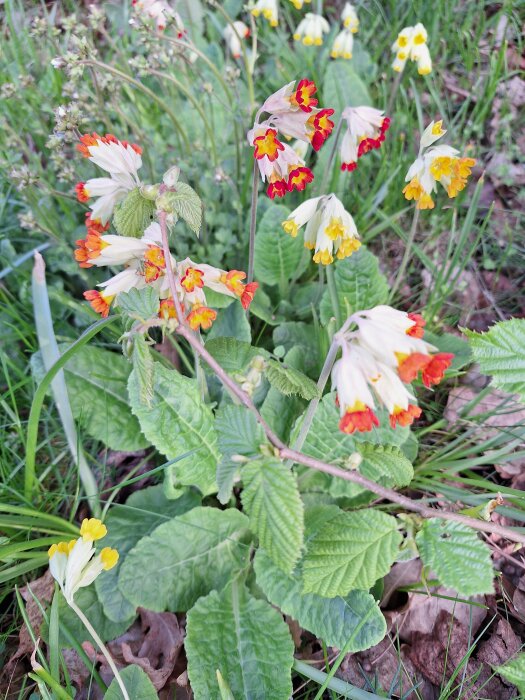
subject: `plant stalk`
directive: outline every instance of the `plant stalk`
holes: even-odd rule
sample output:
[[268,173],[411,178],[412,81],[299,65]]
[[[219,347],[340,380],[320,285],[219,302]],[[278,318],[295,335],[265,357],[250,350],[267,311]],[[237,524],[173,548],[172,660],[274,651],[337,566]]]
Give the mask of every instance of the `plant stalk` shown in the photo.
[[252,177],[251,213],[250,218],[249,245],[249,256],[248,263],[247,282],[249,283],[253,281],[254,273],[254,258],[255,252],[254,250],[255,244],[257,213],[258,191],[258,168],[256,159],[254,158]]
[[407,268],[416,234],[416,233],[419,220],[420,210],[415,206],[411,227],[405,248],[404,254],[393,286],[390,293],[390,299],[394,299],[393,298],[400,285]]
[[70,606],[82,622],[90,634],[104,656],[108,664],[116,679],[125,700],[130,700],[129,695],[120,674],[114,661],[106,647],[89,621],[80,608],[75,604],[74,599],[70,601],[68,601]]

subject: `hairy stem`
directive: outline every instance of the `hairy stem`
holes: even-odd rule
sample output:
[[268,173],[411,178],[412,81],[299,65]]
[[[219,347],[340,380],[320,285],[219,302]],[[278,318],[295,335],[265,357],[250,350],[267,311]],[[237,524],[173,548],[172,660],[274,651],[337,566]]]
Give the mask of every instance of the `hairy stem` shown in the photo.
[[390,115],[393,107],[394,101],[396,96],[401,82],[402,76],[403,71],[399,71],[396,75],[395,79],[392,85],[392,87],[387,105],[386,112],[386,116]]
[[525,534],[491,522],[483,521],[439,508],[431,508],[368,479],[355,470],[350,471],[319,460],[286,446],[283,442],[273,431],[261,415],[252,400],[226,372],[209,352],[186,324],[177,293],[176,280],[172,266],[167,233],[166,214],[162,211],[159,215],[167,277],[179,321],[176,332],[185,339],[192,348],[208,365],[228,391],[238,399],[241,404],[251,411],[263,429],[269,442],[275,447],[281,459],[290,461],[357,484],[389,502],[398,504],[407,510],[429,518],[433,517],[458,522],[477,530],[496,534],[511,541],[525,544]]
[[333,138],[332,148],[326,165],[318,192],[320,195],[325,194],[326,187],[327,187],[332,165],[334,160],[344,120],[340,116],[339,122],[334,135]]
[[254,158],[252,178],[251,214],[250,217],[249,245],[249,253],[247,279],[248,283],[253,281],[254,273],[254,254],[257,214],[258,190],[258,168],[256,159]]

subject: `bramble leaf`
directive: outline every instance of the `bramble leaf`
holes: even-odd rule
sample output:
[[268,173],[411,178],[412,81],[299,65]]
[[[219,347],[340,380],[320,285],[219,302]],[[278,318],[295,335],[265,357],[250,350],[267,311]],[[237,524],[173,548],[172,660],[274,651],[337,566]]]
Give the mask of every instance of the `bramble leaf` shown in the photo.
[[220,592],[214,591],[199,600],[187,614],[187,635],[185,641],[189,680],[196,700],[222,700],[216,674],[218,670],[229,687],[234,698],[288,700],[292,692],[291,674],[294,646],[288,628],[281,615],[266,602],[252,597],[242,582],[234,580]]
[[150,225],[154,218],[155,210],[155,203],[143,197],[138,187],[130,191],[123,201],[116,206],[113,218],[113,224],[118,234],[124,236],[136,237],[137,238],[142,236],[146,228]]
[[121,292],[118,296],[118,306],[119,310],[123,311],[133,318],[142,321],[157,317],[159,309],[159,299],[158,290],[151,286],[141,289],[133,288],[128,292]]
[[327,597],[346,595],[353,589],[367,590],[373,586],[377,579],[387,574],[396,556],[402,539],[396,519],[377,510],[368,509],[351,512],[344,512],[324,524],[307,544],[307,551],[302,563],[304,593],[314,593]]
[[346,649],[350,653],[370,648],[381,641],[386,633],[386,623],[375,599],[367,592],[355,590],[350,592],[344,597],[325,598],[313,593],[303,594],[300,576],[297,572],[287,576],[277,567],[263,549],[259,549],[256,554],[254,564],[258,584],[272,604],[280,608],[282,612],[298,621],[300,625],[322,639],[328,645],[342,649],[364,618],[368,616],[366,621],[356,636],[352,645]]
[[149,405],[142,402],[139,378],[136,369],[131,373],[128,386],[132,409],[139,420],[142,431],[161,453],[170,460],[192,451],[190,455],[167,468],[165,476],[166,494],[176,498],[180,493],[178,486],[196,485],[205,496],[216,491],[216,465],[220,455],[217,448],[217,438],[213,423],[213,415],[210,408],[202,401],[196,381],[183,376],[175,370],[167,369],[159,363],[154,363],[153,397]]
[[437,518],[432,518],[424,522],[420,531],[416,536],[416,541],[423,563],[433,571],[442,584],[455,590],[461,595],[467,597],[472,595],[492,593],[494,589],[493,583],[494,573],[491,561],[490,549],[478,536],[476,531],[460,523],[443,521]]
[[479,365],[481,371],[492,378],[492,385],[509,393],[519,394],[521,402],[525,402],[525,319],[516,318],[497,323],[484,333],[465,330],[473,353],[474,359]]
[[282,463],[274,459],[268,458],[253,461],[244,466],[241,473],[244,486],[241,496],[243,507],[250,519],[250,527],[257,536],[261,545],[280,569],[288,573],[292,571],[300,556],[303,543],[304,524],[303,517],[303,505],[298,489],[296,475]]
[[173,191],[164,192],[159,199],[162,198],[163,210],[168,208],[179,217],[184,219],[190,228],[198,235],[200,230],[202,219],[202,204],[200,198],[192,187],[186,183],[178,181]]
[[298,370],[289,365],[270,359],[267,364],[266,371],[266,375],[270,384],[283,394],[287,396],[294,395],[298,395],[308,401],[318,397],[319,393],[316,384],[308,377]]

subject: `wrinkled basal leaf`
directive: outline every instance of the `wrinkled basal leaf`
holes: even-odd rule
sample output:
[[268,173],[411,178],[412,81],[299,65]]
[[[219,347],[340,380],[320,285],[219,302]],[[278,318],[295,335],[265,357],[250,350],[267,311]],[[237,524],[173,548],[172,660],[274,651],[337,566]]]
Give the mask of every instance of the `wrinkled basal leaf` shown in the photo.
[[[125,632],[133,622],[135,616],[133,612],[128,619],[117,622],[110,620],[104,613],[102,604],[98,597],[94,584],[81,588],[75,595],[75,603],[79,606],[104,642],[116,638]],[[87,641],[93,643],[92,637],[78,617],[66,602],[62,594],[59,593],[59,616],[60,622],[65,624],[68,630],[76,641],[80,643]],[[69,646],[65,639],[61,637],[63,647]],[[104,572],[99,575],[101,577],[110,572]]]
[[291,674],[294,646],[288,628],[281,615],[266,602],[253,598],[242,583],[233,580],[221,593],[214,591],[199,600],[187,615],[187,636],[185,642],[189,680],[196,700],[222,700],[217,678],[217,669],[230,689],[234,698],[249,698],[253,700],[288,700],[292,692]]
[[377,510],[368,509],[351,512],[343,512],[323,525],[307,544],[307,550],[302,562],[304,593],[315,593],[327,597],[346,595],[351,589],[367,590],[372,587],[378,578],[387,574],[396,556],[402,539],[396,519]]
[[303,504],[299,493],[296,475],[280,461],[269,458],[252,461],[244,466],[241,473],[244,486],[241,496],[243,507],[250,519],[250,527],[258,537],[260,544],[280,569],[288,573],[292,571],[301,554],[304,528],[303,515]]
[[303,255],[304,246],[300,235],[294,239],[283,231],[281,224],[288,217],[290,210],[283,205],[271,204],[263,215],[258,227],[255,240],[255,279],[260,283],[271,285],[280,284],[285,284],[290,280],[299,276],[305,268],[308,262]]
[[368,614],[367,620],[356,636],[352,645],[347,650],[348,654],[372,647],[383,639],[386,633],[386,622],[373,596],[363,591],[352,591],[345,597],[325,598],[312,593],[303,594],[300,576],[297,572],[286,577],[263,549],[259,549],[254,560],[254,566],[258,584],[272,604],[278,606],[283,612],[299,622],[301,626],[323,640],[327,645],[342,649],[357,627]]
[[154,366],[153,398],[148,406],[141,399],[141,387],[136,370],[131,373],[128,386],[133,413],[138,417],[143,432],[159,451],[170,460],[193,450],[192,454],[167,468],[165,478],[166,492],[168,496],[178,494],[176,487],[186,485],[196,485],[205,496],[217,490],[215,476],[217,463],[219,456],[216,443],[217,439],[213,423],[213,415],[209,407],[202,401],[196,381],[183,376],[175,370],[168,369],[156,362]]
[[520,653],[515,658],[510,660],[501,666],[493,667],[494,671],[510,683],[515,685],[521,695],[525,695],[525,653]]
[[225,308],[219,310],[215,321],[207,336],[208,339],[227,337],[233,338],[250,343],[251,339],[251,328],[244,309],[239,301],[236,300]]
[[238,572],[247,565],[249,553],[249,522],[245,515],[234,509],[224,511],[207,507],[198,507],[157,527],[150,536],[143,537],[127,556],[121,568],[118,585],[122,593],[134,605],[157,611],[169,610],[175,612],[188,610],[200,596],[206,595],[213,589],[220,589]]
[[[388,297],[388,286],[386,278],[379,270],[379,260],[363,246],[351,256],[335,263],[335,284],[343,319],[357,311],[367,309],[386,302]],[[320,314],[322,323],[327,324],[331,317],[335,316],[328,290],[326,290],[321,301]]]
[[460,523],[443,521],[437,518],[432,518],[424,522],[421,530],[416,536],[416,541],[423,563],[433,571],[442,584],[455,590],[461,595],[467,597],[472,595],[492,593],[494,589],[493,581],[494,575],[489,547],[479,538],[476,531]]
[[197,491],[188,491],[175,501],[165,498],[161,484],[136,491],[129,497],[124,505],[120,504],[112,506],[105,521],[108,531],[106,537],[97,543],[99,550],[107,546],[115,548],[119,553],[119,560],[116,566],[96,579],[95,588],[106,615],[111,621],[124,622],[134,615],[135,607],[122,593],[118,587],[118,575],[127,555],[139,541],[143,537],[151,534],[159,525],[200,505],[200,497]]

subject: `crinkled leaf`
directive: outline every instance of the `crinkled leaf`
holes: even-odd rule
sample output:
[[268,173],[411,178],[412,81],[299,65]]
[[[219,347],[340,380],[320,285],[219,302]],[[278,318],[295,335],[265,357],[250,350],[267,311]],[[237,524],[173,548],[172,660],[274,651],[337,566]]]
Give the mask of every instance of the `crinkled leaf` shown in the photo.
[[476,531],[460,523],[445,521],[435,518],[424,521],[421,531],[416,536],[416,541],[423,563],[433,571],[442,584],[455,590],[461,595],[467,597],[472,595],[492,593],[494,589],[493,583],[494,573],[491,561],[490,549],[478,536]]
[[118,305],[119,309],[135,319],[142,321],[157,317],[159,309],[159,299],[158,290],[152,286],[148,286],[143,289],[132,288],[129,292],[123,292],[118,295]]
[[[148,441],[142,433],[137,419],[132,415],[127,390],[127,384],[131,369],[130,363],[120,354],[93,346],[79,349],[65,367],[65,374],[69,397],[73,414],[85,432],[114,450],[131,451],[142,449],[148,445]],[[33,354],[31,365],[36,379],[44,375],[40,352]],[[68,344],[61,344],[59,348],[61,352],[68,348]]]
[[402,539],[396,519],[377,510],[368,509],[351,512],[343,512],[323,525],[307,544],[307,551],[302,563],[304,589],[304,593],[315,593],[327,597],[346,595],[353,589],[367,590],[381,577],[387,574],[396,556]]
[[525,319],[516,318],[497,323],[484,333],[478,333],[465,329],[473,353],[474,359],[479,365],[482,372],[492,377],[492,385],[510,393],[515,393],[519,395],[522,402],[525,402]]
[[196,700],[222,700],[216,675],[217,669],[230,688],[234,698],[249,698],[253,700],[288,700],[292,693],[291,672],[294,647],[288,628],[281,615],[264,601],[253,598],[242,583],[233,580],[221,593],[214,591],[199,600],[187,615],[187,634],[185,642],[189,680]]
[[251,329],[244,310],[241,304],[237,301],[218,311],[217,318],[208,334],[208,339],[224,337],[231,337],[249,343],[251,340]]
[[273,330],[273,341],[275,347],[282,345],[288,351],[294,348],[299,348],[303,354],[305,371],[309,372],[317,367],[319,351],[315,330],[312,326],[302,322],[294,322],[293,321],[280,324]]
[[282,463],[274,459],[266,458],[253,461],[244,466],[241,474],[244,486],[241,497],[243,507],[249,516],[251,529],[257,536],[261,545],[268,553],[277,566],[287,573],[291,573],[300,556],[303,543],[304,524],[303,517],[303,505],[298,489],[296,475]]
[[155,203],[143,197],[138,187],[130,192],[121,203],[116,206],[113,218],[113,224],[118,234],[123,236],[138,237],[142,236],[146,228],[150,225],[154,218],[155,210]]
[[157,611],[169,610],[175,612],[188,610],[198,598],[208,593],[213,589],[220,589],[238,572],[247,565],[249,553],[249,522],[246,516],[234,509],[222,511],[215,508],[198,507],[157,527],[150,536],[143,537],[127,556],[121,568],[118,585],[122,593],[134,605]]
[[205,347],[226,372],[230,373],[240,372],[246,369],[251,360],[257,356],[261,356],[265,357],[269,354],[263,349],[252,346],[247,342],[231,337],[221,337],[207,340]]
[[255,277],[258,282],[270,285],[280,284],[285,285],[289,280],[297,278],[304,270],[309,261],[303,254],[304,248],[301,236],[293,238],[284,232],[281,225],[291,211],[283,205],[271,204],[263,215],[257,230],[255,242]]
[[352,653],[372,647],[384,638],[386,631],[385,619],[372,595],[363,591],[352,591],[345,597],[324,598],[313,593],[303,594],[300,576],[297,572],[292,575],[285,576],[264,550],[259,549],[254,560],[254,566],[258,583],[270,602],[280,608],[282,612],[296,620],[303,627],[322,639],[328,645],[342,649],[366,615],[367,619],[347,651]]
[[119,553],[119,560],[116,566],[98,577],[95,582],[95,587],[106,616],[114,622],[124,622],[134,615],[135,607],[123,594],[118,587],[118,575],[127,555],[142,537],[149,535],[159,525],[200,505],[200,497],[196,491],[188,491],[176,500],[169,500],[164,496],[161,484],[134,492],[127,500],[125,505],[117,504],[111,508],[105,522],[108,529],[107,536],[98,542],[98,549],[108,546],[116,549]]
[[493,667],[494,671],[510,683],[515,685],[521,695],[525,695],[525,653],[520,653],[514,658],[510,660],[501,666]]
[[413,477],[413,467],[411,463],[399,448],[391,445],[389,446],[363,444],[358,446],[358,450],[361,455],[363,460],[359,466],[359,470],[361,474],[371,480],[382,485],[389,487],[403,487],[408,485],[411,481]]
[[217,467],[217,484],[219,489],[218,498],[221,503],[226,504],[231,496],[234,480],[239,464],[231,459],[233,455],[253,456],[259,453],[260,445],[266,441],[262,428],[257,422],[253,414],[244,407],[231,404],[225,404],[220,407],[216,414],[215,427],[218,438],[218,447],[223,457]]
[[287,396],[294,395],[298,395],[309,401],[319,396],[319,392],[315,383],[300,371],[289,365],[273,360],[269,360],[266,369],[266,375],[271,385],[283,394]]
[[209,407],[202,401],[196,381],[183,376],[175,370],[168,369],[156,362],[154,368],[153,398],[148,406],[141,399],[140,383],[136,370],[131,373],[128,387],[133,412],[138,418],[143,432],[159,451],[169,459],[178,457],[185,453],[193,451],[190,455],[167,468],[165,477],[166,494],[178,497],[178,486],[195,485],[206,495],[216,491],[216,465],[219,458],[216,433],[213,424],[213,415]]
[[202,219],[202,204],[200,198],[192,187],[186,183],[182,182],[178,182],[176,186],[176,190],[167,192],[161,195],[163,199],[177,216],[184,219],[190,228],[198,235],[200,230]]
[[[266,421],[274,431],[283,441],[288,442],[289,436],[295,422],[304,409],[305,405],[305,401],[299,396],[286,396],[274,386],[271,386],[265,398],[261,408],[261,414]],[[304,369],[305,354],[302,348],[298,347],[294,347],[289,350],[284,359],[287,366],[300,370]]]
[[[347,318],[350,314],[359,310],[369,309],[375,306],[386,302],[388,295],[388,286],[386,278],[379,270],[378,258],[362,246],[359,250],[349,257],[335,263],[335,283],[341,311],[343,318]],[[328,290],[326,290],[323,296],[320,307],[320,314],[322,323],[327,324],[331,317],[335,316]]]
[[133,346],[132,357],[133,367],[136,374],[139,390],[140,402],[150,407],[154,394],[154,371],[155,365],[147,342],[142,334],[135,333],[133,336]]
[[[120,675],[126,689],[130,698],[134,700],[158,700],[158,695],[154,686],[146,673],[136,664],[132,664],[120,670]],[[123,700],[123,694],[115,677],[104,695],[104,700]]]

